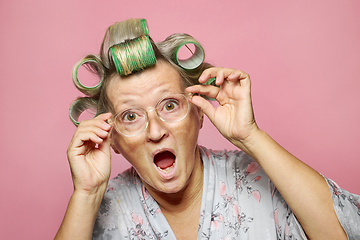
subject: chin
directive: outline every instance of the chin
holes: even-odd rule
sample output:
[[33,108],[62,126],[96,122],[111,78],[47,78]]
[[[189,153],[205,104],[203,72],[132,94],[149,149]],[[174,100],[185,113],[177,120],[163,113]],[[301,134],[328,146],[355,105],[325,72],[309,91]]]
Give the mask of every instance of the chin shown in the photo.
[[183,181],[180,180],[176,181],[172,180],[164,183],[164,182],[154,185],[145,184],[146,187],[149,191],[149,188],[151,189],[150,191],[153,191],[164,194],[176,194],[182,191],[186,188],[186,184],[184,184],[185,180]]

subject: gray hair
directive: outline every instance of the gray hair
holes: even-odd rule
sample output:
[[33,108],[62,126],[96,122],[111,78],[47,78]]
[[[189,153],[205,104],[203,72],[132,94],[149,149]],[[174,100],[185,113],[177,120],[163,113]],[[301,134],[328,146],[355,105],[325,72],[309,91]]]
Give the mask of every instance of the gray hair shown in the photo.
[[[87,96],[78,98],[72,105],[69,111],[70,117],[74,124],[78,125],[78,118],[82,112],[88,109],[96,109],[96,115],[108,112],[114,113],[113,107],[106,94],[106,88],[108,84],[108,80],[118,73],[113,59],[109,53],[109,49],[113,46],[124,43],[148,34],[146,22],[144,19],[131,19],[116,23],[108,28],[104,37],[99,55],[91,54],[86,56],[77,63],[73,67],[72,77],[74,84],[79,91]],[[177,33],[169,36],[163,41],[155,43],[149,35],[150,44],[157,60],[165,61],[169,63],[178,71],[184,82],[185,86],[189,86],[199,84],[198,79],[203,71],[212,66],[202,60],[195,68],[186,68],[182,67],[177,58],[177,51],[183,46],[189,43],[194,44],[202,49],[201,44],[190,35],[183,33]],[[94,74],[100,78],[99,84],[93,87],[86,87],[78,80],[77,73],[79,69],[82,65]],[[134,50],[137,51],[140,46],[136,46]],[[122,62],[121,65],[126,64]]]

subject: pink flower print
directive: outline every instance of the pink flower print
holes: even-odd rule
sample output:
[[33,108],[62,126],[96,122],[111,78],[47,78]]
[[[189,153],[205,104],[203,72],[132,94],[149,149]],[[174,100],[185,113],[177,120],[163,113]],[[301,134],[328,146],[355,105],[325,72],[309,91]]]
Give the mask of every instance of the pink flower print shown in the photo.
[[259,181],[261,178],[261,176],[258,176],[256,177],[250,181],[254,182]]
[[274,219],[277,227],[279,227],[278,214],[278,209],[275,209],[274,214]]
[[285,232],[285,236],[289,236],[290,231],[290,227],[288,223],[286,223],[285,226],[285,230],[284,230]]
[[247,227],[247,222],[252,222],[253,220],[253,218],[251,217],[247,217],[245,213],[244,212],[240,212],[240,207],[239,207],[237,202],[235,200],[233,203],[233,216],[236,217],[238,224],[237,228],[243,229],[242,230],[246,233],[249,229],[248,225]]
[[147,191],[144,185],[142,187],[142,193],[145,201],[146,200],[150,197],[150,195],[148,191]]
[[160,208],[156,209],[155,213],[162,214],[162,212]]
[[227,205],[227,204],[231,203],[233,200],[233,196],[228,196],[226,192],[226,187],[225,183],[221,182],[220,183],[220,196],[222,196],[224,200],[225,208]]
[[209,150],[207,150],[206,149],[205,154],[208,159],[211,159],[211,154]]
[[246,170],[247,173],[248,171],[248,174],[254,174],[259,171],[261,167],[260,166],[260,165],[255,162],[251,162],[247,167]]
[[239,213],[240,213],[239,208],[237,202],[234,202],[233,207],[233,216],[238,217]]
[[279,238],[280,235],[280,239],[282,234],[281,231],[281,226],[279,225],[278,214],[278,209],[275,209],[274,214],[274,218],[276,226],[276,231]]
[[139,225],[142,226],[143,224],[143,220],[141,214],[138,214],[138,215],[133,211],[131,215],[132,216],[132,220],[138,227]]
[[211,222],[212,228],[218,231],[219,230],[219,226],[220,222],[223,222],[223,216],[221,214],[217,213],[216,214],[212,214],[211,217]]
[[220,196],[222,196],[226,195],[226,187],[225,183],[221,182],[220,185]]
[[257,190],[255,190],[251,192],[251,194],[259,203],[261,199],[261,195],[259,191]]

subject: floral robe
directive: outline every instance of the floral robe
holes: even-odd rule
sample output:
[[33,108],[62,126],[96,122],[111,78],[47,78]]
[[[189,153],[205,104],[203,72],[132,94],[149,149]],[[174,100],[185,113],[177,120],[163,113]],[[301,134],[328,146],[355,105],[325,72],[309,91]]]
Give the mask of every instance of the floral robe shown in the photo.
[[[200,146],[204,170],[203,192],[198,232],[198,239],[210,239],[223,240],[238,239],[263,240],[267,239],[284,240],[307,239],[303,230],[295,216],[273,184],[258,164],[242,151],[212,151]],[[109,240],[120,239],[151,239],[172,240],[177,239],[157,203],[145,188],[135,170],[130,168],[110,181],[97,217],[93,232],[93,239]],[[332,181],[326,178],[333,197],[334,207],[338,217],[350,240],[360,239],[360,197],[349,193],[338,186]]]

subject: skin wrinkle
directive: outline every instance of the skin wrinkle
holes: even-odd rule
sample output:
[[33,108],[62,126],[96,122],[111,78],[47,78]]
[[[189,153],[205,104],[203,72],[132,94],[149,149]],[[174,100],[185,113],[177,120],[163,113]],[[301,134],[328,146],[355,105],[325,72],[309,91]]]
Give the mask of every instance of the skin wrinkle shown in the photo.
[[[186,209],[193,204],[200,205],[201,201],[202,183],[202,165],[199,150],[197,147],[197,140],[199,131],[202,125],[202,115],[199,109],[195,106],[191,104],[191,108],[187,117],[181,121],[176,123],[167,123],[158,118],[155,112],[149,112],[149,125],[140,135],[132,137],[125,137],[113,131],[113,142],[112,146],[116,151],[121,153],[134,167],[138,173],[147,189],[157,202],[166,213],[166,209]],[[164,94],[172,92],[176,93],[185,91],[183,80],[176,70],[169,64],[160,60],[155,67],[138,74],[121,79],[118,77],[110,80],[107,92],[108,96],[117,112],[125,106],[140,102],[139,107],[146,109],[153,108],[158,101],[162,98]],[[169,147],[174,150],[176,157],[176,173],[173,179],[164,180],[160,177],[157,171],[151,153],[157,149],[167,148]]]
[[[138,106],[139,103],[138,96],[142,96],[141,101],[139,102],[147,103],[151,102],[159,96],[161,97],[166,94],[172,92],[177,92],[173,87],[167,88],[162,89],[156,92],[156,96],[150,96],[146,100],[148,89],[147,91],[147,86],[155,85],[150,89],[153,91],[161,87],[160,83],[156,84],[157,82],[150,78],[146,78],[141,81],[136,81],[138,86],[135,94],[132,92],[122,92],[121,84],[113,86],[116,81],[125,81],[124,84],[129,80],[129,76],[125,77],[121,77],[117,75],[109,81],[109,85],[107,89],[107,93],[108,97],[113,99],[111,102],[116,112],[114,113],[118,113],[118,110],[126,108],[127,104],[131,106]],[[135,75],[130,76],[134,77],[140,80],[143,76],[142,72]],[[114,94],[120,92],[122,94]],[[109,91],[110,88],[114,91]],[[154,107],[156,103],[151,106]],[[135,103],[133,105],[129,103]]]
[[[82,122],[75,134],[69,148],[76,152],[85,152],[78,149],[86,141],[91,141],[99,145],[99,149],[94,148],[84,156],[96,164],[91,169],[96,178],[84,177],[93,189],[100,189],[99,195],[104,193],[104,187],[110,174],[110,159],[107,155],[110,151],[110,142],[105,133],[111,131],[114,150],[123,154],[126,159],[130,162],[138,173],[145,187],[149,193],[159,205],[177,239],[195,239],[198,232],[203,180],[203,168],[197,143],[198,134],[202,124],[201,108],[217,127],[219,131],[254,159],[262,168],[272,181],[308,235],[312,239],[345,239],[346,235],[338,222],[334,211],[328,186],[322,176],[294,157],[279,145],[267,134],[257,127],[254,121],[250,98],[250,90],[247,84],[250,80],[245,73],[238,71],[240,75],[245,75],[239,80],[244,82],[244,89],[238,89],[238,96],[224,97],[217,109],[204,99],[197,97],[191,100],[191,109],[189,115],[182,121],[172,124],[161,121],[155,113],[151,113],[149,117],[149,126],[139,135],[132,137],[126,137],[109,128],[100,127],[100,123],[105,123],[111,117],[110,113],[101,115],[94,119]],[[118,109],[122,104],[123,96],[131,97],[143,107],[148,109],[154,106],[162,97],[163,89],[169,89],[174,92],[184,92],[183,82],[179,74],[166,63],[159,63],[156,68],[145,70],[142,74],[129,77],[126,82],[119,79],[112,79],[108,94],[111,101]],[[74,193],[66,214],[67,218],[74,221],[64,221],[62,233],[66,233],[71,223],[75,223],[84,217],[89,220],[86,226],[94,226],[96,211],[90,211],[95,208],[93,199],[85,209],[80,200],[84,197]],[[154,154],[168,149],[176,155],[175,165],[165,174],[155,166],[153,158]],[[213,87],[210,97],[222,91],[228,92],[230,83],[226,82],[219,88]],[[73,169],[78,171],[73,176],[82,174],[75,166],[83,159],[81,155],[69,159]],[[198,85],[185,89],[191,93],[202,93],[202,85]],[[84,189],[84,184],[74,180],[74,186],[80,185],[80,191]],[[240,120],[238,124],[230,121],[236,115]],[[106,174],[102,176],[97,174],[97,170]],[[98,157],[91,157],[92,153],[96,153]],[[239,81],[238,77],[228,80]],[[330,231],[322,232],[327,226]],[[207,69],[216,73],[217,69]],[[236,98],[240,103],[232,103]],[[83,231],[75,231],[74,235],[78,234]],[[252,139],[247,137],[251,131]],[[230,107],[236,113],[229,112]]]
[[[107,58],[109,39],[104,39],[101,49],[101,59],[94,55],[88,55],[85,59],[94,59],[108,70],[103,85],[92,98],[98,101],[98,116],[93,119],[82,121],[75,133],[68,150],[68,158],[71,168],[74,186],[74,191],[58,236],[66,239],[90,239],[95,219],[106,218],[99,228],[95,230],[95,234],[104,229],[104,225],[115,224],[121,232],[130,225],[122,226],[120,222],[109,221],[108,215],[96,217],[99,207],[101,198],[105,193],[111,170],[110,145],[116,153],[122,153],[138,173],[147,191],[159,205],[177,239],[195,239],[198,235],[204,238],[204,232],[200,232],[199,223],[203,184],[203,167],[197,143],[199,131],[202,126],[202,110],[224,137],[253,158],[263,169],[283,198],[278,202],[286,204],[284,210],[291,209],[305,231],[311,239],[345,239],[344,233],[335,215],[328,186],[323,177],[297,159],[280,146],[265,132],[256,126],[252,107],[249,75],[239,70],[222,68],[212,68],[206,63],[193,71],[184,71],[172,62],[158,59],[158,63],[154,66],[126,77],[109,76],[116,73]],[[160,120],[156,113],[151,111],[166,91],[177,93],[185,91],[185,78],[192,87],[186,88],[187,92],[210,98],[216,98],[218,103],[216,107],[201,97],[196,96],[190,100],[191,108],[186,118],[181,121],[171,124]],[[118,132],[108,124],[112,117],[124,107],[138,105],[148,112],[148,126],[140,134],[133,137],[126,137]],[[175,154],[175,163],[165,171],[159,170],[154,163],[154,154],[163,151],[169,151]],[[171,42],[185,36],[176,34],[174,38],[156,44],[152,42],[154,49],[158,49],[158,57],[168,52],[173,45]],[[123,27],[119,27],[114,34],[107,33],[105,38],[117,36],[112,42],[122,42]],[[229,218],[238,216],[238,220],[235,224],[240,224],[239,208],[232,212],[224,211],[230,214]],[[218,87],[203,85],[215,76]],[[258,221],[252,233],[261,234],[262,226]],[[213,216],[205,212],[204,216],[212,218],[204,225],[208,230],[207,223],[212,224]],[[232,228],[233,224],[224,222],[224,226]],[[282,214],[284,222],[291,216]],[[116,229],[107,229],[109,234],[115,233]],[[136,230],[142,231],[141,226],[137,225]],[[268,224],[274,226],[270,218]],[[249,211],[259,209],[250,207]],[[172,55],[171,50],[166,59]],[[235,201],[234,206],[239,206]]]

